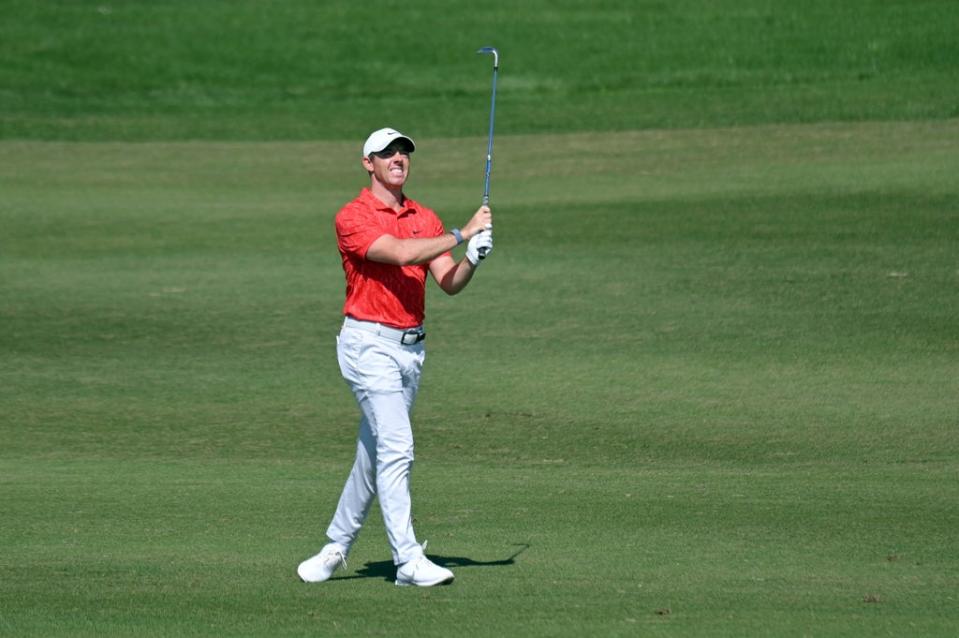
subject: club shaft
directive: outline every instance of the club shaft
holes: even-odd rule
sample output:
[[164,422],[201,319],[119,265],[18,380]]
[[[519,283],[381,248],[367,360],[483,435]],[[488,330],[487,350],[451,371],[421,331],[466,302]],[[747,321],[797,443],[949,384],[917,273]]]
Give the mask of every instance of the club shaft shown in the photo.
[[[493,54],[493,70],[491,100],[489,122],[488,144],[486,161],[484,191],[482,202],[482,206],[488,206],[489,202],[490,180],[493,152],[493,145],[495,114],[496,91],[499,59],[498,51],[492,47],[485,47],[477,53]],[[484,259],[489,250],[485,248],[479,248],[479,257]]]
[[498,65],[494,65],[492,85],[491,101],[489,122],[488,147],[486,162],[484,191],[483,200],[483,205],[488,205],[489,201],[490,182],[490,178],[492,163],[495,114],[496,92],[498,69]]

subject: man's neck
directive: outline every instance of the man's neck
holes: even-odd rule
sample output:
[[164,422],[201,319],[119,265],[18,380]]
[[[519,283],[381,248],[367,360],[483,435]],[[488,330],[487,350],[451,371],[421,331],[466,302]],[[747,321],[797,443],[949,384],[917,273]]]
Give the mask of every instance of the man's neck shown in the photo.
[[401,188],[391,189],[378,182],[375,181],[371,183],[370,189],[373,195],[385,204],[398,212],[404,208],[405,197]]

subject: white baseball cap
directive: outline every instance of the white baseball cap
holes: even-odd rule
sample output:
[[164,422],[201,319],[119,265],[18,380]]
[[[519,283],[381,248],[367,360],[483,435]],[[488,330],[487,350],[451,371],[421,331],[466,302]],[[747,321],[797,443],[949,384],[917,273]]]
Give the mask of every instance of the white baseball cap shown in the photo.
[[382,128],[372,133],[367,139],[363,147],[363,157],[367,157],[372,153],[384,150],[392,142],[398,139],[406,140],[409,143],[411,152],[415,150],[415,143],[411,138],[391,128]]

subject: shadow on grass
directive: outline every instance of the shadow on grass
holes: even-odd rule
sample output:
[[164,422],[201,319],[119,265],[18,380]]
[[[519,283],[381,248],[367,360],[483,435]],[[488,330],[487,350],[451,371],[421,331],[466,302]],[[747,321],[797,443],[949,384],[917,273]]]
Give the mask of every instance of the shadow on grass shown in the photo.
[[[515,559],[531,546],[526,543],[517,543],[519,549],[506,558],[498,560],[486,561],[478,561],[467,557],[427,554],[428,558],[438,565],[449,568],[458,567],[476,567],[509,566],[515,564]],[[343,580],[369,578],[380,578],[391,582],[395,580],[396,568],[392,561],[378,561],[374,562],[368,562],[353,575],[334,578],[330,580]]]

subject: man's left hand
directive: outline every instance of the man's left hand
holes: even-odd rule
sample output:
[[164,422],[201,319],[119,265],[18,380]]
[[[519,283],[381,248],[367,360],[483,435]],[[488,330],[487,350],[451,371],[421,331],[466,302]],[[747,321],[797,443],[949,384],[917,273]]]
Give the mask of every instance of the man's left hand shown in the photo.
[[466,252],[466,257],[474,268],[478,266],[481,260],[485,259],[491,252],[493,248],[493,238],[491,230],[484,230],[472,237],[469,241]]

